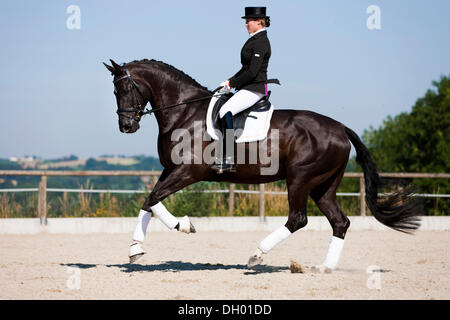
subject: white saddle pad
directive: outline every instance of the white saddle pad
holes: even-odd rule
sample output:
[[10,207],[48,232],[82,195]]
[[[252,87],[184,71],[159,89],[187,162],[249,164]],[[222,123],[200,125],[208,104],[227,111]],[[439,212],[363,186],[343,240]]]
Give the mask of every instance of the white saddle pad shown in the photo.
[[[243,132],[235,142],[237,143],[248,142],[254,142],[266,139],[266,137],[270,127],[270,121],[273,113],[274,107],[272,104],[271,106],[267,111],[259,112],[251,111],[249,115],[245,121]],[[211,100],[208,109],[206,119],[206,126],[208,135],[214,140],[220,140],[216,133],[214,126],[212,122],[212,114],[215,104],[219,97],[214,96]]]

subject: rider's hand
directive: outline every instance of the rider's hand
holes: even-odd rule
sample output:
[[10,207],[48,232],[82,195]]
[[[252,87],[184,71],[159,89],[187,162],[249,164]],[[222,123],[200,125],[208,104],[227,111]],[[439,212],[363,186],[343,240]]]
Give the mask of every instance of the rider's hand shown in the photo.
[[227,80],[223,81],[220,85],[221,89],[220,88],[219,92],[223,92],[227,93],[230,92],[231,88],[230,85],[229,80]]

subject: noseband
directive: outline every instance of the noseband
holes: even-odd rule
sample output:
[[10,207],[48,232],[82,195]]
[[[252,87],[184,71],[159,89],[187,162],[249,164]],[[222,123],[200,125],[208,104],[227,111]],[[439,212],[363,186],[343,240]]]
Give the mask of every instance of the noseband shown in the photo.
[[[128,69],[125,69],[126,75],[119,78],[113,81],[114,84],[121,80],[128,78],[131,86],[134,99],[137,103],[137,107],[117,108],[117,114],[120,116],[137,121],[139,122],[142,116],[151,112],[150,110],[144,109],[146,105],[144,97],[141,91],[129,73]],[[136,90],[142,98],[142,100],[145,104],[144,106],[141,105],[138,98],[137,99]],[[128,113],[130,112],[134,112],[134,116],[130,116],[124,113]]]

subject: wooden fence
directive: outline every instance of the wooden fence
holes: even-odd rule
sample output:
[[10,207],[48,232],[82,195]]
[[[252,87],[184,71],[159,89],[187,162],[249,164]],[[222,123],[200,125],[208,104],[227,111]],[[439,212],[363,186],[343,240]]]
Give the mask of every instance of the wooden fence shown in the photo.
[[[47,218],[47,201],[46,197],[47,191],[47,177],[50,176],[152,176],[155,178],[161,175],[161,171],[64,171],[36,170],[0,170],[0,176],[40,176],[41,178],[38,189],[39,194],[38,199],[38,215],[42,224],[46,224]],[[392,178],[450,178],[450,173],[379,173],[379,177]],[[360,193],[359,191],[360,200],[361,216],[366,216],[365,190],[364,177],[363,173],[346,172],[343,177],[354,178],[359,178],[360,184]],[[259,214],[261,223],[265,221],[264,206],[264,195],[266,194],[264,184],[259,184]],[[232,215],[232,211],[234,207],[234,195],[237,191],[235,189],[235,184],[230,184],[228,204],[229,204],[229,215]]]

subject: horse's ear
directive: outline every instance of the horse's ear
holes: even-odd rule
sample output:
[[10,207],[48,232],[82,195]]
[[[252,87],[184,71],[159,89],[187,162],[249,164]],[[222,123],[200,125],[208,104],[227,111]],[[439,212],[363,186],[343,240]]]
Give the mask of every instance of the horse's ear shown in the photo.
[[115,70],[112,66],[110,66],[107,64],[103,62],[104,66],[112,73],[110,74],[114,74]]
[[110,60],[112,64],[112,65],[116,71],[117,72],[122,71],[122,70],[121,66],[116,63],[116,62],[111,59]]

